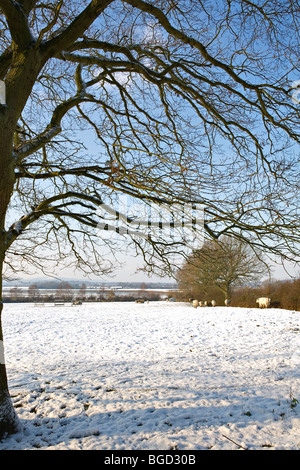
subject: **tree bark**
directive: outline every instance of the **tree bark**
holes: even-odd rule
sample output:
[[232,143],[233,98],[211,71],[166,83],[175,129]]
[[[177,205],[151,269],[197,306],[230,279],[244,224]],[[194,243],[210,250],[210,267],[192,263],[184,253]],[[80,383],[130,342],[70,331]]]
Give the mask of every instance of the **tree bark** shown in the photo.
[[19,431],[21,428],[17,415],[15,411],[9,394],[3,344],[2,316],[3,306],[2,294],[3,266],[7,243],[7,233],[5,230],[5,218],[7,210],[11,197],[15,180],[14,171],[15,166],[12,154],[12,140],[13,132],[7,128],[4,116],[6,110],[2,110],[0,129],[0,439],[5,433],[10,434]]
[[12,403],[9,392],[8,387],[7,373],[6,369],[4,352],[3,347],[3,341],[2,318],[3,305],[2,298],[2,270],[3,262],[1,262],[0,283],[0,299],[1,297],[0,306],[0,439],[6,434],[10,434],[15,433],[21,430],[21,425]]

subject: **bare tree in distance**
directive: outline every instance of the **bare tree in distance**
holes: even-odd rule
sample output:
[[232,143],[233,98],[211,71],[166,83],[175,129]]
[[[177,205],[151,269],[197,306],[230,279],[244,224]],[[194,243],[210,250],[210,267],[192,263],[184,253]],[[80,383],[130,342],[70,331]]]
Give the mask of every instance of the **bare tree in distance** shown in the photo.
[[184,291],[193,293],[197,296],[202,295],[206,296],[203,300],[213,300],[207,298],[208,294],[214,287],[222,293],[223,299],[223,305],[225,299],[231,299],[232,288],[243,285],[252,285],[260,281],[261,282],[268,273],[268,266],[262,261],[262,257],[258,258],[248,245],[241,241],[227,237],[222,237],[217,241],[209,241],[205,243],[202,249],[194,251],[178,272],[177,277],[179,288]]
[[[171,268],[172,257],[186,253],[186,241],[160,235],[152,237],[150,222],[148,236],[129,235],[120,230],[120,222],[131,223],[152,205],[170,207],[191,203],[205,207],[204,229],[207,239],[217,239],[226,234],[249,244],[252,249],[299,262],[299,103],[297,99],[299,36],[299,1],[256,2],[227,0],[210,2],[194,0],[94,0],[72,1],[0,0],[1,21],[0,42],[0,78],[1,82],[0,121],[0,272],[17,274],[30,266],[44,270],[66,265],[82,270],[86,273],[109,273],[116,264],[107,255],[126,251],[128,242],[143,256],[147,272],[166,272]],[[2,347],[0,370],[0,434],[15,431],[19,426],[9,396]],[[131,204],[129,213],[119,216],[118,195],[126,195]],[[107,211],[102,208],[108,208],[116,226],[115,232],[99,231],[99,226],[105,228]],[[0,324],[0,346],[3,338]]]
[[36,301],[39,298],[40,294],[39,289],[37,285],[38,284],[32,283],[34,284],[30,284],[28,288],[28,298],[34,300],[32,301]]

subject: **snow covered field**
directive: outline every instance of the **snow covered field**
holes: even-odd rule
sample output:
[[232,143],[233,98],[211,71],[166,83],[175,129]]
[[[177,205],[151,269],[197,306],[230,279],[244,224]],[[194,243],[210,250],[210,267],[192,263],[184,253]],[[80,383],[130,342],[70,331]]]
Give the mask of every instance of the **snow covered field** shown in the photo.
[[122,303],[96,303],[79,306],[35,306],[31,304],[6,304],[4,308],[4,343],[11,395],[24,428],[23,432],[10,437],[0,443],[0,449],[110,449],[142,450],[253,449],[300,449],[300,362],[299,358],[300,312],[275,309],[266,310],[216,307],[195,309],[184,303],[152,302],[148,304]]

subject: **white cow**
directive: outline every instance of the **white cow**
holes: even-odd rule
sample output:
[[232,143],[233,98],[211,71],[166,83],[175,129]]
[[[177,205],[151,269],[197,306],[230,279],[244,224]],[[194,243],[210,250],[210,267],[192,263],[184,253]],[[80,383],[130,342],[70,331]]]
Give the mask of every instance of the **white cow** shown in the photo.
[[197,308],[199,304],[198,300],[194,299],[196,300],[193,300],[193,307],[196,308]]
[[266,297],[261,297],[257,299],[256,298],[256,303],[258,303],[259,308],[268,308],[270,305],[271,299]]
[[216,302],[217,301],[213,300],[212,299],[211,304],[214,308],[216,306]]

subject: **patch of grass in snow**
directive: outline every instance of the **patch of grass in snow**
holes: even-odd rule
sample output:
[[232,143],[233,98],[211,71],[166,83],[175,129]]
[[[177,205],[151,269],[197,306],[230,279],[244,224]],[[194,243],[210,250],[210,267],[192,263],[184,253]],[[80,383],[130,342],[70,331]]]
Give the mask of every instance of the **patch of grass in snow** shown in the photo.
[[293,409],[299,405],[299,400],[294,397],[293,394],[292,390],[290,388],[290,397],[288,401],[290,408]]

